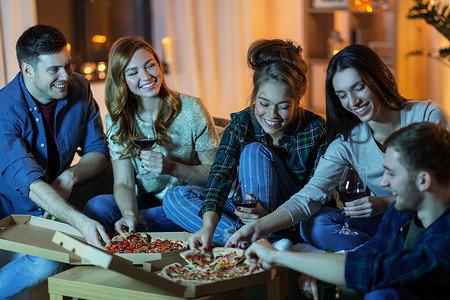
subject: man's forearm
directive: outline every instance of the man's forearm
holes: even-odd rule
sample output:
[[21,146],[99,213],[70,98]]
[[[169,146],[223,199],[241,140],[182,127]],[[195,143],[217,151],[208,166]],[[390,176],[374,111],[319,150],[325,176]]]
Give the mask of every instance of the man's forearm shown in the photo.
[[276,265],[288,268],[294,269],[299,272],[307,274],[320,280],[342,286],[345,286],[345,262],[346,254],[329,253],[304,253],[281,251],[277,251],[275,254],[275,261]]
[[82,156],[77,164],[71,167],[70,170],[73,174],[73,180],[74,184],[91,179],[97,175],[101,172],[106,169],[108,162],[104,154],[99,152],[91,152]]
[[35,180],[30,186],[29,198],[34,202],[40,207],[47,211],[54,216],[59,219],[70,224],[74,224],[77,215],[82,214],[72,206],[58,194],[58,192],[48,184],[41,180]]

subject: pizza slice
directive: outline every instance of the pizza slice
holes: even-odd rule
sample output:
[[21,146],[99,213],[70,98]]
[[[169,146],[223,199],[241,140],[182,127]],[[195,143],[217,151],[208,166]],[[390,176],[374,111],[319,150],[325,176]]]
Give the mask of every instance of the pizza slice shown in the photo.
[[153,240],[148,244],[143,247],[144,252],[151,253],[161,253],[171,251],[187,249],[187,244],[183,241],[179,240],[175,240],[164,238],[158,238]]
[[209,283],[215,281],[214,276],[211,269],[207,268],[206,269],[202,269],[189,265],[184,265],[184,266],[179,263],[174,263],[164,267],[161,271],[160,275],[165,278],[180,283],[187,283],[192,284],[193,282],[198,283]]
[[229,269],[233,267],[238,264],[241,264],[245,259],[245,255],[244,257],[245,250],[236,248],[217,247],[213,249],[214,261],[210,264],[213,268],[220,272],[224,269]]
[[188,250],[180,253],[180,256],[189,264],[195,267],[197,267],[202,268],[207,267],[211,264],[212,260],[212,258],[210,254],[199,250]]
[[144,232],[137,232],[135,233],[126,233],[118,235],[117,235],[110,240],[113,241],[122,241],[124,240],[130,243],[135,242],[149,243],[149,242],[151,239],[150,235]]

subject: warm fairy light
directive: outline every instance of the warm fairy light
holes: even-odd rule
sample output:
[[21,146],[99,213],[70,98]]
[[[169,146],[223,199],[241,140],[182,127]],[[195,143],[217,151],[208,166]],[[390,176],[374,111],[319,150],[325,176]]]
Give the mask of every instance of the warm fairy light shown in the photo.
[[333,51],[333,55],[337,54],[340,50],[336,49],[334,50]]
[[106,76],[106,72],[99,72],[98,75],[99,79],[103,80],[103,78],[104,80]]
[[93,72],[93,68],[90,66],[86,66],[83,71],[85,74],[91,74]]
[[97,70],[100,72],[104,72],[106,69],[106,63],[104,62],[99,62],[97,66]]
[[92,41],[95,43],[102,44],[106,42],[106,36],[102,35],[95,35],[92,37]]
[[66,47],[68,50],[69,51],[71,51],[71,45],[72,44],[68,43],[67,42]]
[[366,7],[366,11],[368,12],[372,12],[373,10],[373,9],[370,5]]

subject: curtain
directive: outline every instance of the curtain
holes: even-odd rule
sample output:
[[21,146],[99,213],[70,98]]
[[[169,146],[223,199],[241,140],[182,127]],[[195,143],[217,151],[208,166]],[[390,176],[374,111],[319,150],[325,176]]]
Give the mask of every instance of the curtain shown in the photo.
[[252,73],[247,65],[246,53],[251,42],[263,38],[270,39],[274,38],[289,39],[302,43],[302,16],[303,2],[296,0],[153,0],[152,5],[153,39],[152,44],[157,52],[163,56],[161,39],[166,36],[170,37],[172,41],[172,61],[169,72],[165,77],[172,88],[181,92],[202,98],[211,114],[217,117],[229,118],[230,113],[239,111],[247,106],[250,93]]
[[0,0],[0,88],[13,79],[19,70],[15,52],[15,48],[16,42],[20,35],[28,28],[37,24],[37,14],[35,0]]

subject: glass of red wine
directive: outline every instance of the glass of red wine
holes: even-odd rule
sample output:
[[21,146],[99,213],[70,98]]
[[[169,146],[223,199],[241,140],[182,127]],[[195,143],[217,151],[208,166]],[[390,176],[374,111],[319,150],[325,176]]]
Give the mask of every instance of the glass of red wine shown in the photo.
[[[157,140],[156,130],[153,122],[151,123],[142,122],[140,125],[136,121],[133,130],[133,143],[142,150],[149,150],[153,147]],[[153,177],[151,172],[146,170],[142,173],[140,173],[135,177],[140,178],[149,178]]]
[[[347,166],[344,171],[341,178],[339,185],[339,193],[340,199],[343,203],[355,200],[361,198],[365,195],[366,191],[366,186],[361,178],[364,174],[362,169],[350,166]],[[349,224],[349,217],[347,216],[344,223],[343,227],[339,229],[334,230],[340,234],[349,235],[356,235],[359,233],[350,229]]]
[[[256,207],[259,197],[259,186],[257,181],[249,178],[243,178],[236,187],[231,200],[236,208],[239,207],[252,208]],[[229,237],[235,232],[236,232],[240,221],[239,217],[237,217],[236,221],[233,227],[225,230],[224,235]]]

